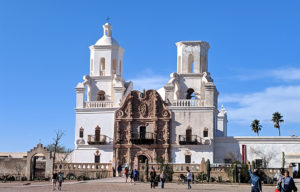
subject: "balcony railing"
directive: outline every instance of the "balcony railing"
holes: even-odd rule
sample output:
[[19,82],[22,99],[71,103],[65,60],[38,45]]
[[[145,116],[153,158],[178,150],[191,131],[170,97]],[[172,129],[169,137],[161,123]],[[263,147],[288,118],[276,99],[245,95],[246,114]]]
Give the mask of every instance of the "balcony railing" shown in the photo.
[[200,137],[196,135],[192,135],[188,136],[184,135],[179,135],[179,144],[182,145],[196,145],[201,144],[201,137]]
[[104,145],[109,143],[110,141],[108,140],[110,140],[108,136],[104,135],[88,135],[88,144],[93,145]]
[[109,101],[89,101],[85,103],[85,108],[112,108],[113,106],[113,102]]
[[153,133],[149,132],[144,132],[146,133],[132,133],[131,136],[131,140],[132,144],[154,144],[154,138]]
[[203,106],[201,102],[201,100],[195,99],[196,100],[190,99],[182,99],[178,100],[175,100],[171,102],[172,106],[177,107],[199,107]]

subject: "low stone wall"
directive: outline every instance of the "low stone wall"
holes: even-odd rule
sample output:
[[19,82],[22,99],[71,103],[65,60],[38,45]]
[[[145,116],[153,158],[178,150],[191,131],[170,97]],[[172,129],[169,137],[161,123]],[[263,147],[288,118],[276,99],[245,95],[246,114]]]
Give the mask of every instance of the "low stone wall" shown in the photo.
[[54,166],[54,171],[57,172],[61,172],[65,175],[63,176],[66,177],[69,175],[73,175],[77,177],[87,177],[90,179],[95,179],[111,177],[113,176],[112,165],[113,164],[107,163],[56,163]]
[[21,178],[22,177],[26,175],[26,164],[27,160],[23,158],[5,158],[1,159],[0,157],[0,177],[10,175],[8,176],[13,176],[17,179],[15,180],[20,180]]

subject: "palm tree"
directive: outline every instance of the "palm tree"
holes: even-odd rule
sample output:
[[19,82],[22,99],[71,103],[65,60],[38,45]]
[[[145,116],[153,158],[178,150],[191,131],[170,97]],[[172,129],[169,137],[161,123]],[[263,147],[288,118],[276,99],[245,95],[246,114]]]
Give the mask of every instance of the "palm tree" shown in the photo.
[[280,123],[284,122],[283,118],[282,120],[283,116],[278,112],[274,112],[276,113],[273,113],[272,121],[274,122],[274,128],[277,128],[278,129],[279,137],[281,135],[280,132]]
[[251,124],[251,126],[252,130],[255,134],[256,132],[259,137],[259,131],[261,131],[262,125],[261,126],[259,120],[255,119],[254,119]]

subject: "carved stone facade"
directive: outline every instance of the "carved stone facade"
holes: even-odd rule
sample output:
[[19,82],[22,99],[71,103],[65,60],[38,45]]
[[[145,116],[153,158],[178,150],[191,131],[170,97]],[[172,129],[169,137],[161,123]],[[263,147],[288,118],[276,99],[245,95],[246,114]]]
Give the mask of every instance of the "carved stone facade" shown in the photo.
[[158,92],[154,90],[149,90],[145,92],[132,91],[127,97],[120,108],[115,112],[114,159],[115,165],[124,165],[127,163],[132,166],[137,162],[144,162],[147,158],[149,163],[154,162],[159,158],[163,158],[168,161],[169,160],[170,140],[170,128],[171,112],[167,108],[164,102]]

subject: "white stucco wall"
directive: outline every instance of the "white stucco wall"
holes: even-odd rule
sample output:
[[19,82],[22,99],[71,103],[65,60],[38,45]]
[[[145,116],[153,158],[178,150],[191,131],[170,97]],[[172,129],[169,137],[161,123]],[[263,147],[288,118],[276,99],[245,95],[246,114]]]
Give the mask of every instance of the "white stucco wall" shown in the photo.
[[[257,159],[263,159],[265,158],[270,159],[268,163],[268,167],[273,168],[277,168],[281,167],[282,157],[282,152],[285,152],[285,154],[294,153],[299,153],[300,149],[300,137],[220,137],[215,139],[214,159],[214,163],[224,163],[224,158],[231,158],[233,154],[237,159],[241,161],[242,145],[246,145],[247,161],[251,161]],[[292,159],[286,158],[286,166],[288,166],[288,163],[295,163],[295,161],[300,162],[300,156],[297,160],[297,158]]]

